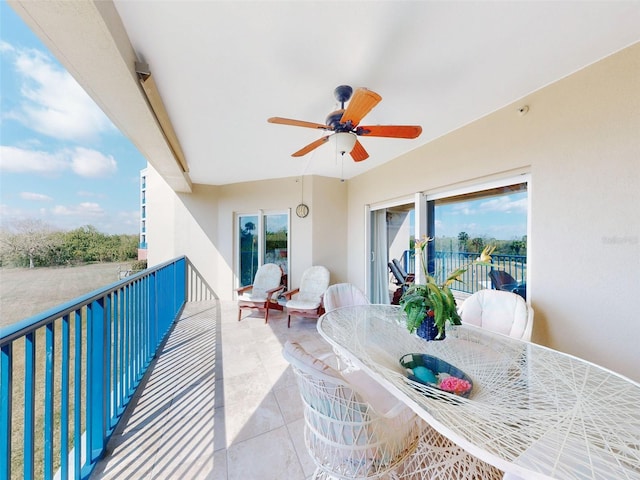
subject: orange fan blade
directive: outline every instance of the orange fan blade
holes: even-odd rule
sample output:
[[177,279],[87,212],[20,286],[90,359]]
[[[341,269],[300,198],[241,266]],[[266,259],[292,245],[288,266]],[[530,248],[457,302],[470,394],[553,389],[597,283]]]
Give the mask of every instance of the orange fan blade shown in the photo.
[[272,117],[268,119],[269,123],[279,124],[311,128],[317,129],[332,130],[332,127],[322,124],[311,122],[297,120],[284,118],[280,117]]
[[382,97],[378,94],[365,88],[358,88],[351,99],[341,119],[341,124],[350,121],[353,127],[357,126],[361,120],[367,114],[381,101]]
[[391,125],[383,126],[377,125],[379,126],[361,126],[357,128],[356,135],[378,137],[386,137],[405,138],[410,139],[418,137],[422,131],[422,126],[405,126]]
[[293,157],[299,157],[304,155],[317,148],[328,141],[329,136],[325,136],[309,144],[298,151],[292,154]]
[[368,152],[367,152],[359,141],[356,141],[355,145],[350,153],[354,161],[359,162],[364,160],[368,158],[369,156]]

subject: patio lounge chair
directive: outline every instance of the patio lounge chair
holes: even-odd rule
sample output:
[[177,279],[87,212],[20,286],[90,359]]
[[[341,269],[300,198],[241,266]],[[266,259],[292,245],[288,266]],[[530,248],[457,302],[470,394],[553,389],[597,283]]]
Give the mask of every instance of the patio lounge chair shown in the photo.
[[409,285],[414,282],[415,278],[414,274],[407,274],[399,260],[394,259],[387,264],[394,278],[393,282],[398,286],[394,294],[391,304],[397,305],[402,295]]
[[492,288],[499,290],[508,291],[519,295],[526,299],[526,283],[520,283],[506,271],[498,270],[491,270],[488,274],[492,284]]
[[330,277],[330,272],[325,266],[311,266],[303,272],[299,288],[286,292],[281,295],[286,299],[286,306],[288,317],[288,327],[290,327],[291,319],[291,315],[306,318],[317,318],[324,313],[323,296],[329,285]]
[[265,310],[265,323],[268,323],[269,311],[271,309],[283,311],[283,307],[277,302],[278,293],[286,289],[282,283],[283,272],[280,266],[270,263],[259,267],[255,275],[253,284],[236,289],[238,295],[238,321],[241,321],[242,310]]

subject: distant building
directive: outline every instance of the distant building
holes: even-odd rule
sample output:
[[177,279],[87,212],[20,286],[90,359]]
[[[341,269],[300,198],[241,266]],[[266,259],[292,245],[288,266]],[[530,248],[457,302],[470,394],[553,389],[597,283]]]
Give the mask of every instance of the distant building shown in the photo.
[[140,230],[139,237],[138,260],[147,260],[147,249],[146,226],[146,191],[147,169],[140,170]]

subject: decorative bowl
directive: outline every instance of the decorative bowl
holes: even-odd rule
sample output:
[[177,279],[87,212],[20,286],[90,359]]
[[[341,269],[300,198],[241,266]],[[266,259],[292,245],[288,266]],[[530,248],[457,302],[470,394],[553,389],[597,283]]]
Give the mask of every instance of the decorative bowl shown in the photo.
[[[406,369],[411,371],[406,373],[409,379],[435,389],[468,398],[473,388],[473,383],[470,377],[461,370],[445,361],[437,357],[428,354],[410,353],[400,358],[400,364]],[[435,383],[431,381],[425,381],[425,375],[421,373],[418,377],[414,370],[422,368],[427,369],[438,379]],[[442,382],[446,383],[441,389]]]

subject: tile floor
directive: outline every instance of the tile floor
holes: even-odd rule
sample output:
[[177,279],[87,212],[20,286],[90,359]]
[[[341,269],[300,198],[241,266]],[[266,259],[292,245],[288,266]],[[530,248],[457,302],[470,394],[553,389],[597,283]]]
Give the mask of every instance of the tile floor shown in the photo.
[[285,314],[271,311],[268,325],[260,314],[243,313],[243,321],[237,322],[237,304],[233,302],[189,302],[108,445],[107,455],[96,467],[91,479],[191,479],[232,480],[270,479],[305,480],[313,474],[314,466],[304,447],[302,405],[292,371],[281,355],[282,346],[287,339],[295,339],[309,351],[318,354],[328,351],[329,347],[316,331],[316,321],[305,319],[292,319],[292,327],[287,329]]

